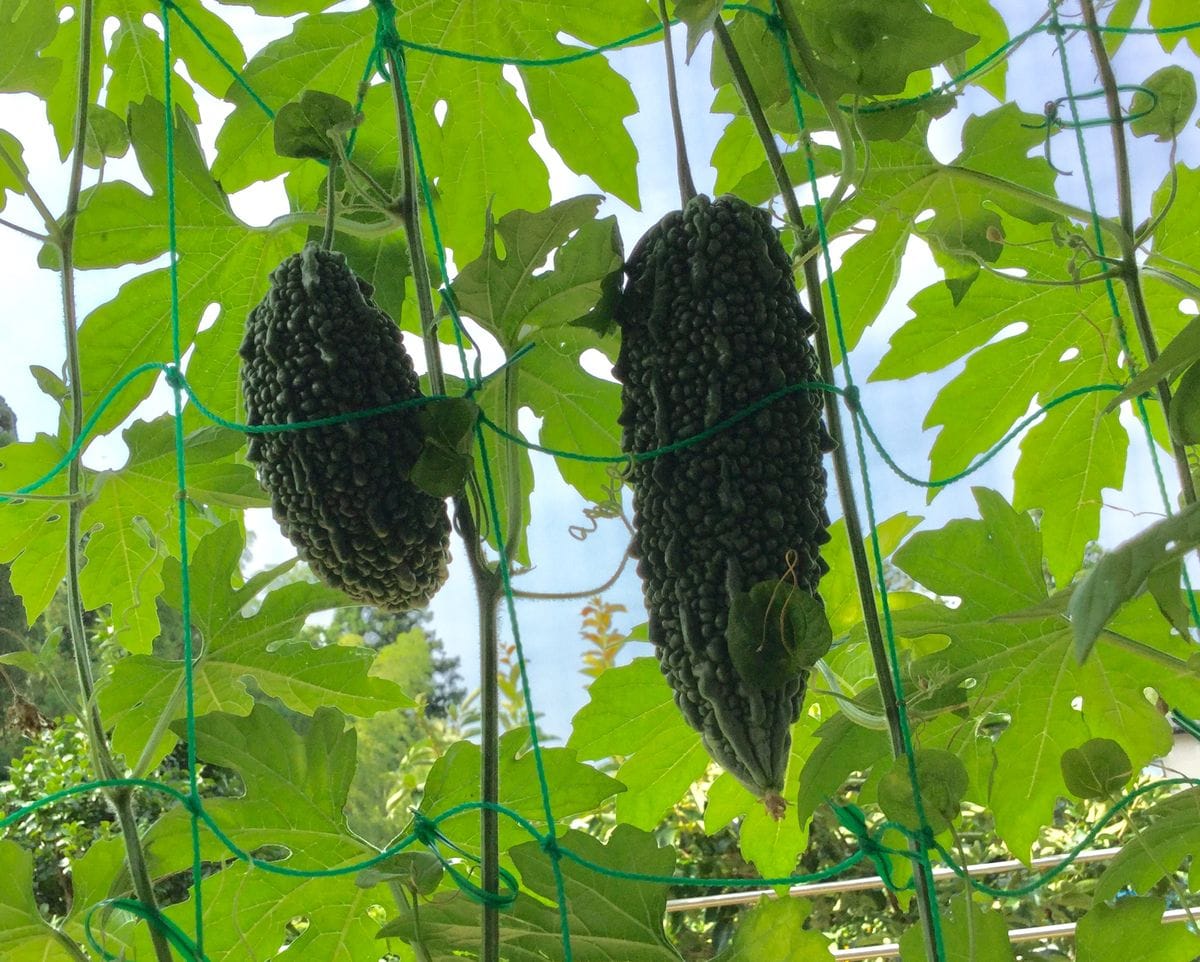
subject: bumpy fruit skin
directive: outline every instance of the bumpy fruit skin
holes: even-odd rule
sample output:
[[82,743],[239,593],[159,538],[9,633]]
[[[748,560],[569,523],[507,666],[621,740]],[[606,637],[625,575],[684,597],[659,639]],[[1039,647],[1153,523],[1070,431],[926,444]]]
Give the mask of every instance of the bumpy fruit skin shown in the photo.
[[[399,611],[424,605],[445,581],[448,563],[449,522],[444,501],[422,492],[407,480],[424,442],[416,409],[409,409],[328,426],[250,435],[248,459],[257,465],[259,479],[271,496],[274,515],[283,531],[318,576],[364,604]],[[249,425],[280,425],[346,414],[420,397],[419,381],[395,323],[373,303],[371,287],[353,274],[342,255],[310,244],[274,269],[266,297],[251,311],[241,349],[243,393]]]
[[[814,594],[826,567],[818,550],[829,538],[823,453],[834,446],[821,420],[823,397],[814,390],[786,394],[750,417],[697,444],[647,460],[634,460],[631,469],[637,549],[652,642],[684,717],[701,735],[712,757],[760,796],[779,799],[787,766],[791,727],[802,706],[808,674],[804,671],[777,687],[742,677],[732,665],[725,635],[732,596],[770,579]],[[789,259],[766,212],[729,195],[712,200],[700,195],[656,224],[638,243],[625,265],[627,281],[616,313],[623,337],[615,372],[622,385],[623,450],[637,455],[699,434],[786,385],[819,380],[817,359],[808,339],[816,324],[798,300]]]

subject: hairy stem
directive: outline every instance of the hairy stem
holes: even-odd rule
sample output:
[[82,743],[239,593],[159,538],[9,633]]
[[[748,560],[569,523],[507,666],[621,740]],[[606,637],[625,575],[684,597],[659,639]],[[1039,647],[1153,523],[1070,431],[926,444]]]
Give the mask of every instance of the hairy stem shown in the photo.
[[[73,149],[66,206],[60,225],[51,220],[47,229],[54,229],[61,256],[61,290],[65,337],[67,376],[70,392],[70,440],[73,446],[82,434],[84,416],[74,272],[74,240],[81,191],[88,105],[90,101],[90,57],[93,27],[93,0],[84,0],[80,9],[80,53]],[[95,686],[85,626],[80,574],[82,566],[81,519],[85,504],[82,498],[83,474],[81,454],[72,459],[68,468],[68,516],[67,549],[68,628],[93,765],[99,779],[116,779],[121,775],[110,753],[95,694]],[[105,795],[117,818],[125,845],[127,863],[136,897],[150,912],[158,912],[157,901],[138,830],[129,789],[108,789]],[[171,962],[172,958],[168,943],[160,931],[151,924],[150,934],[158,962]]]
[[[1120,226],[1130,240],[1129,246],[1123,246],[1124,281],[1134,323],[1147,363],[1154,364],[1159,354],[1156,339],[1142,289],[1140,271],[1133,246],[1135,227],[1130,168],[1118,86],[1098,24],[1093,0],[1081,0],[1081,10],[1103,89],[1109,115],[1116,173]],[[1196,500],[1196,493],[1184,446],[1172,440],[1172,452],[1185,504],[1193,504]],[[1165,377],[1157,383],[1157,392],[1165,417],[1169,415],[1172,391]]]
[[666,65],[668,92],[675,144],[678,180],[682,208],[697,194],[688,159],[678,95],[670,18],[667,12],[665,0],[659,0],[659,14],[663,27],[663,36]]
[[[853,562],[858,593],[894,755],[898,757],[906,752],[904,733],[907,727],[893,676],[871,577],[871,568],[864,545],[863,529],[856,502],[840,408],[836,403],[825,404],[827,428],[837,444],[832,454],[835,476]],[[758,132],[791,222],[803,237],[806,233],[803,213],[762,109],[734,46],[718,18],[717,33],[730,64],[736,87]],[[817,260],[809,257],[804,264],[805,280],[812,312],[816,321],[816,343],[822,380],[830,385],[836,382]],[[919,859],[914,867],[914,885],[925,941],[926,955],[931,961],[940,959],[936,936],[937,908],[932,876],[927,859]],[[914,839],[909,846],[915,853],[924,851]]]
[[[480,628],[481,726],[482,763],[480,780],[481,800],[494,806],[499,800],[498,608],[502,593],[500,577],[485,561],[477,524],[465,495],[454,497],[456,527],[465,544],[475,585]],[[421,231],[412,125],[399,85],[405,81],[395,52],[389,49],[386,55],[392,82],[400,141],[404,198],[403,205],[404,226],[420,313],[423,342],[433,393],[445,394],[445,384],[428,271]],[[489,893],[499,893],[498,815],[493,808],[481,808],[481,858],[482,888]],[[500,962],[499,912],[495,905],[483,906],[481,962]]]

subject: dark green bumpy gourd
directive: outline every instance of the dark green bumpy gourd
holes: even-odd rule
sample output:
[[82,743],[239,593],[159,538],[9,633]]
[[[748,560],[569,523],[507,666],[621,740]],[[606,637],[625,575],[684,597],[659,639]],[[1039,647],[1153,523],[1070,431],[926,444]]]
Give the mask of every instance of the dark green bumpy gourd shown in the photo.
[[[684,717],[701,735],[712,757],[760,796],[779,804],[790,746],[790,728],[802,708],[808,671],[784,679],[748,678],[734,667],[726,634],[733,598],[768,580],[813,595],[826,568],[818,548],[829,540],[823,453],[834,446],[821,420],[822,395],[812,390],[784,395],[748,418],[696,444],[647,460],[633,460],[629,481],[633,489],[636,543],[652,642]],[[622,385],[623,451],[645,453],[699,434],[786,385],[819,380],[817,357],[808,340],[816,325],[798,299],[789,259],[766,212],[729,195],[712,200],[700,195],[659,222],[640,241],[625,264],[626,283],[616,315],[623,337],[615,372]]]
[[[365,604],[400,611],[425,604],[445,581],[448,561],[449,522],[444,501],[422,492],[407,479],[425,441],[416,408],[343,423],[292,431],[250,434],[248,457],[271,497],[275,519],[319,578]],[[372,288],[353,274],[342,255],[310,244],[275,268],[266,297],[251,311],[241,349],[243,393],[249,425],[286,425],[379,407],[420,397],[419,381],[395,323],[372,301]]]

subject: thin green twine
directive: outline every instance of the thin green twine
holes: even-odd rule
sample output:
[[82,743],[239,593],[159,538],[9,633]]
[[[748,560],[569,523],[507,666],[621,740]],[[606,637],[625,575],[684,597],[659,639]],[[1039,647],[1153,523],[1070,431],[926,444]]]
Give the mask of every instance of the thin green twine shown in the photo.
[[[197,772],[194,677],[194,662],[187,522],[188,507],[185,444],[183,428],[183,391],[178,379],[168,376],[173,395],[175,414],[174,419],[181,578],[183,648],[186,728],[190,826],[193,853],[192,872],[195,936],[195,955],[204,959],[203,893],[202,889],[203,871],[198,810],[202,805]],[[166,196],[168,208],[168,247],[171,302],[171,329],[174,372],[182,371],[182,351],[180,321],[174,151],[174,124],[172,96],[173,60],[171,51],[170,12],[167,0],[161,0],[160,7],[163,31],[164,113]]]
[[[862,428],[857,404],[850,406],[865,504],[888,655],[897,703],[897,714],[900,740],[904,751],[919,826],[923,837],[932,838],[932,832],[925,812],[917,771],[903,681],[893,625]],[[776,21],[773,30],[778,40],[788,78],[791,98],[805,152],[806,164],[822,256],[826,271],[826,280],[847,390],[856,390],[844,331],[811,141],[808,137],[803,106],[799,94],[799,80],[788,40],[778,20],[779,14],[776,0],[771,0],[771,9]],[[921,872],[929,897],[929,932],[937,962],[946,960],[946,952],[934,878],[926,844],[921,843],[914,854],[915,870]],[[821,295],[819,288],[810,295],[818,299]]]

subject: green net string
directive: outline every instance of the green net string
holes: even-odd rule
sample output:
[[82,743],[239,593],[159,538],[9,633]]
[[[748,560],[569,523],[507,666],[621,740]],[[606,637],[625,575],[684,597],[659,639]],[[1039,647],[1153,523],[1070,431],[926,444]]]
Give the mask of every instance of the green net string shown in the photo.
[[[388,850],[354,865],[322,870],[293,869],[258,859],[239,849],[204,810],[196,782],[196,762],[192,746],[194,744],[194,705],[192,703],[191,650],[185,650],[185,678],[188,691],[189,791],[186,794],[150,779],[120,779],[73,786],[45,797],[0,820],[0,830],[8,827],[34,811],[71,795],[119,786],[167,792],[190,811],[195,857],[193,863],[196,939],[192,943],[174,923],[131,900],[113,900],[93,907],[87,917],[88,937],[91,941],[91,916],[101,908],[119,909],[159,926],[185,958],[204,960],[198,828],[202,824],[237,858],[263,870],[298,877],[347,875],[378,863],[417,842],[431,849],[446,864],[438,845],[449,845],[457,857],[472,857],[436,829],[440,822],[462,812],[486,807],[512,819],[540,843],[557,864],[560,859],[568,859],[597,873],[635,881],[696,887],[750,887],[775,884],[800,884],[834,878],[865,857],[879,864],[886,854],[913,858],[927,867],[929,860],[879,843],[878,836],[885,828],[895,828],[917,840],[930,841],[927,825],[916,831],[886,823],[873,831],[867,828],[865,819],[845,815],[845,807],[837,807],[838,817],[855,838],[859,848],[841,863],[818,873],[769,879],[688,879],[620,871],[596,864],[557,844],[555,822],[534,729],[531,727],[549,830],[543,833],[520,815],[502,805],[466,803],[430,819],[424,816],[416,818],[414,831]],[[175,240],[173,125],[171,115],[170,13],[181,21],[268,116],[274,115],[267,104],[213,46],[174,0],[159,0],[164,25],[165,126],[168,159],[167,181],[170,274],[172,283],[172,335],[174,364],[143,364],[129,372],[103,399],[86,424],[77,443],[47,475],[22,487],[13,495],[0,496],[0,503],[31,493],[49,482],[79,455],[106,406],[133,380],[148,372],[165,372],[175,400],[177,475],[180,494],[186,493],[186,468],[181,416],[184,396],[205,416],[219,425],[253,434],[255,431],[298,430],[373,416],[418,403],[429,403],[441,396],[369,410],[357,411],[301,424],[249,427],[217,416],[205,407],[181,374],[181,339],[179,338],[177,248]],[[845,343],[830,272],[831,300],[834,300],[835,324],[842,347],[847,387],[816,383],[793,385],[751,406],[727,422],[692,438],[638,457],[653,458],[690,444],[701,443],[707,437],[793,390],[818,390],[843,396],[852,415],[872,533],[876,523],[871,505],[870,481],[865,469],[863,433],[895,473],[910,483],[928,487],[947,485],[972,473],[993,457],[1035,419],[1043,416],[1054,407],[1086,392],[1119,390],[1117,385],[1093,385],[1054,398],[1019,424],[995,446],[955,477],[925,481],[905,473],[887,453],[867,418],[846,359]],[[516,60],[452,51],[402,40],[395,32],[393,8],[389,0],[372,0],[381,18],[371,62],[364,71],[364,84],[372,73],[372,63],[379,68],[385,50],[391,50],[403,65],[403,50],[415,51],[489,63],[511,63],[519,66],[552,66],[596,55],[653,37],[662,28],[658,27],[568,56],[543,60]],[[846,108],[842,110],[875,111],[897,109],[953,89],[995,61],[1030,36],[1042,31],[1054,34],[1060,46],[1067,29],[1058,23],[1053,5],[1050,24],[1036,24],[940,88],[917,97]],[[1024,885],[1011,889],[975,886],[985,894],[1012,898],[1033,891],[1067,868],[1104,824],[1148,790],[1182,784],[1199,784],[1193,780],[1167,779],[1142,788],[1120,799],[1080,844],[1068,854],[1068,859]],[[575,460],[626,462],[629,456],[603,457],[535,445],[482,418],[477,435],[482,467],[489,486],[489,511],[499,531],[499,507],[491,484],[486,442],[481,429],[488,429],[509,443]],[[429,184],[417,141],[413,139],[422,183],[422,192],[439,256],[444,288],[440,292],[454,321],[468,394],[473,393],[479,382],[477,373],[473,381],[467,363],[461,334],[461,322],[451,294],[449,272],[430,198]],[[486,904],[509,905],[517,892],[515,878],[501,876],[508,891],[504,893],[484,893],[458,872],[458,881],[467,894]],[[505,566],[505,599],[514,629],[523,686],[532,717],[532,696],[524,663],[514,602]],[[187,589],[186,499],[179,498],[181,549],[183,554],[185,626],[190,625],[190,604]],[[1100,28],[1113,34],[1172,34],[1200,27],[1200,21],[1163,28]],[[1093,95],[1072,93],[1064,62],[1064,79],[1069,95],[1063,99],[1075,112],[1071,123],[1062,125],[1078,128],[1104,122],[1079,121],[1075,101]],[[802,133],[804,120],[798,94],[801,89],[794,65],[789,65],[789,77],[794,80],[792,94]],[[558,877],[559,901],[563,920],[564,949],[571,958],[561,873]],[[385,78],[398,83],[412,124],[413,108],[402,76],[390,79],[384,69]],[[824,224],[817,196],[817,218],[827,270],[830,270]],[[1183,728],[1200,738],[1200,725],[1177,712],[1174,714]],[[726,10],[743,10],[778,22],[764,11],[744,4],[727,4]],[[893,646],[893,670],[897,670],[885,587],[883,609],[889,640]],[[940,845],[932,846],[958,874],[966,873]],[[1153,442],[1150,443],[1160,487],[1166,493]],[[878,574],[883,561],[875,544],[875,561]],[[185,630],[185,649],[190,649],[190,630]],[[1139,397],[1141,420],[1148,422]],[[809,156],[810,179],[816,174]],[[1118,321],[1115,294],[1110,295]],[[505,557],[505,546],[501,543],[501,559]],[[785,45],[782,55],[791,58]]]

